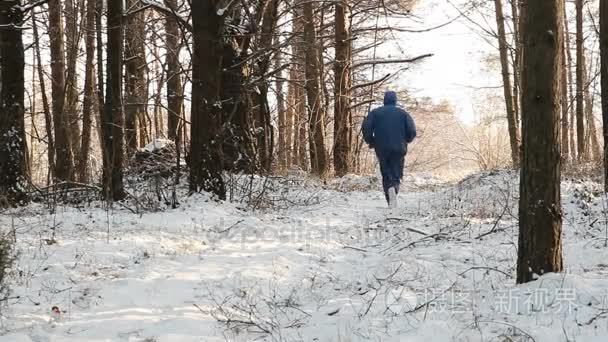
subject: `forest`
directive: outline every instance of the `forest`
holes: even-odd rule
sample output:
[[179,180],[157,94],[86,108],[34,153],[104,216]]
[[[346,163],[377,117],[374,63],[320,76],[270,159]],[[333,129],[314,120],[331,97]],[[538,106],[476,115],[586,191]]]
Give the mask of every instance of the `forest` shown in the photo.
[[[608,71],[608,0],[0,0],[0,341],[527,341],[605,341],[608,336]],[[383,143],[398,139],[398,152]]]

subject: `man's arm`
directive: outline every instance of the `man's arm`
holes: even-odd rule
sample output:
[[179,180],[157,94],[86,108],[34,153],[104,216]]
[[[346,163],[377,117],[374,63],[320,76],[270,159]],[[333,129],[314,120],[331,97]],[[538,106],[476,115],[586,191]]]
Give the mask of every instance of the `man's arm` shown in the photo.
[[415,122],[409,113],[405,112],[405,131],[406,135],[407,143],[410,143],[416,138],[417,134]]
[[371,147],[373,147],[374,143],[374,130],[373,123],[374,111],[371,111],[368,115],[364,120],[362,126],[362,130],[364,141]]

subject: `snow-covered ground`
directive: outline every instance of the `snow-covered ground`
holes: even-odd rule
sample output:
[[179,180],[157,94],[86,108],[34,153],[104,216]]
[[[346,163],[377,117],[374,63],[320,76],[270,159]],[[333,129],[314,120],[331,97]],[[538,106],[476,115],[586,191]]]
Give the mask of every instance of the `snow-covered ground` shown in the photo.
[[[444,184],[426,177],[407,177],[397,210],[387,211],[376,179],[352,176],[323,185],[297,178],[271,180],[272,189],[258,195],[266,198],[255,212],[243,204],[217,203],[200,194],[186,199],[178,209],[136,214],[121,206],[113,209],[57,207],[54,213],[36,203],[25,208],[0,214],[0,228],[15,227],[19,257],[11,280],[13,289],[8,307],[2,308],[3,341],[17,342],[76,341],[425,341],[606,341],[608,337],[608,231],[606,198],[600,195],[600,185],[590,182],[564,181],[564,253],[566,273],[545,275],[528,285],[515,286],[517,177],[507,171],[472,176],[456,184]],[[57,317],[50,311],[54,305],[62,311]]]

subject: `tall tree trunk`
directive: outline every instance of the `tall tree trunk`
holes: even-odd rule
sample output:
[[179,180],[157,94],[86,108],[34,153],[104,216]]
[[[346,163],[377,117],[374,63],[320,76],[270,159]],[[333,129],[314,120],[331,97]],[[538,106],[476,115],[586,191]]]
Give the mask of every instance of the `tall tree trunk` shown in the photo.
[[514,112],[518,131],[519,131],[520,101],[521,77],[521,38],[519,30],[520,26],[520,17],[519,0],[510,0],[512,16],[513,36],[513,44],[514,48],[513,55],[513,96]]
[[272,164],[274,143],[270,112],[268,101],[268,93],[270,86],[266,75],[270,69],[271,59],[270,49],[273,41],[277,18],[279,0],[267,0],[263,10],[262,16],[260,38],[258,46],[259,51],[269,51],[261,57],[258,63],[258,77],[260,77],[261,81],[258,87],[259,92],[253,92],[252,96],[254,101],[255,113],[254,120],[257,133],[257,144],[261,170],[266,171],[270,170]]
[[587,148],[588,158],[591,160],[595,160],[600,157],[599,145],[597,137],[597,132],[593,110],[594,105],[593,96],[595,89],[587,74],[594,72],[593,62],[589,63],[589,72],[588,72],[586,60],[586,55],[583,59],[585,66],[583,77],[585,88],[585,117],[587,125],[586,128],[586,140],[585,145]]
[[90,150],[94,104],[96,102],[95,81],[95,70],[94,66],[95,52],[95,4],[96,0],[86,0],[86,9],[85,18],[86,22],[85,31],[85,55],[85,71],[83,111],[82,136],[78,169],[79,181],[84,183],[88,182],[88,162],[90,154]]
[[[517,49],[518,57],[518,64],[517,68],[519,73],[519,102],[519,106],[520,110],[516,114],[518,115],[516,119],[518,130],[521,126],[521,115],[523,104],[522,105],[523,99],[523,59],[525,54],[524,29],[525,23],[527,16],[527,0],[518,0],[519,13],[518,14],[518,51]],[[521,148],[520,150],[520,159],[521,157]],[[521,140],[520,143],[521,146]]]
[[[125,55],[126,67],[125,84],[126,88],[125,103],[125,140],[128,152],[131,154],[138,148],[137,129],[138,118],[145,115],[145,104],[147,99],[146,72],[147,66],[146,62],[144,41],[145,37],[145,12],[141,11],[137,13],[129,16],[126,21],[125,40]],[[126,0],[127,8],[135,8],[139,2],[138,0]]]
[[304,32],[305,68],[306,78],[305,85],[308,103],[309,123],[309,140],[310,150],[311,172],[316,175],[322,177],[326,174],[328,165],[327,160],[327,153],[325,147],[325,129],[320,88],[320,71],[317,49],[318,49],[317,42],[313,6],[312,2],[307,1],[302,4],[304,19]]
[[[297,105],[296,109],[297,115],[297,122],[298,138],[297,142],[298,156],[298,164],[301,170],[309,170],[311,165],[309,151],[309,139],[310,137],[308,127],[309,123],[308,112],[308,107],[306,97],[306,92],[304,87],[298,85],[297,92]],[[306,76],[303,71],[300,78],[303,82]]]
[[[288,154],[289,146],[288,141],[292,141],[287,135],[289,131],[287,123],[288,110],[285,102],[284,89],[283,72],[278,72],[275,84],[276,90],[277,106],[278,128],[278,171],[282,172],[286,170],[288,163]],[[275,57],[275,70],[279,70],[282,65],[282,56],[279,50]],[[275,38],[275,42],[279,43],[278,34]]]
[[123,129],[124,125],[124,115],[122,105],[122,99],[123,23],[123,15],[124,9],[123,0],[109,0],[107,10],[107,63],[106,96],[103,126],[105,155],[103,180],[105,200],[122,200],[125,196],[123,181],[124,135]]
[[603,137],[604,147],[603,151],[604,171],[604,188],[605,192],[608,192],[608,0],[600,0],[600,50],[601,72],[601,91],[602,111],[603,133]]
[[583,19],[583,0],[575,0],[576,14],[576,51],[577,55],[576,62],[576,106],[577,128],[577,147],[579,160],[583,160],[587,159],[587,149],[585,135],[585,124],[584,120],[585,114],[584,104],[585,92],[585,83],[584,76],[586,66],[584,60],[585,53],[584,44]]
[[193,40],[194,46],[193,50],[191,134],[190,169],[189,186],[191,191],[208,191],[221,200],[226,199],[226,187],[222,177],[223,166],[222,147],[222,119],[221,110],[215,104],[220,101],[220,81],[222,68],[221,57],[221,34],[223,30],[223,18],[218,13],[219,0],[192,1]]
[[54,178],[55,166],[54,167],[55,157],[55,149],[53,129],[52,120],[52,116],[46,90],[44,71],[42,64],[42,59],[40,49],[38,26],[36,19],[36,12],[34,8],[32,11],[32,26],[33,34],[34,52],[36,56],[38,80],[40,85],[40,89],[44,113],[45,125],[47,140],[47,155],[49,171],[49,176],[47,180],[49,182]]
[[304,66],[305,62],[305,51],[303,48],[304,43],[303,38],[303,27],[304,25],[302,7],[296,6],[293,13],[294,17],[293,34],[295,38],[292,47],[292,67],[290,73],[290,85],[292,88],[291,104],[293,123],[292,159],[291,165],[297,166],[302,170],[308,170],[309,166],[307,147],[308,142],[307,137],[307,117],[306,95],[304,90],[305,78]]
[[576,114],[575,107],[576,97],[574,87],[574,77],[572,69],[573,63],[573,59],[571,49],[571,39],[568,18],[566,8],[566,6],[564,6],[563,14],[565,35],[565,46],[566,64],[567,68],[566,72],[567,76],[568,94],[567,93],[568,103],[568,110],[570,119],[569,122],[569,128],[568,132],[569,138],[569,149],[572,160],[576,160],[577,158],[576,128]]
[[65,88],[66,84],[65,75],[65,58],[63,32],[63,26],[61,18],[61,5],[60,0],[51,0],[48,2],[49,10],[49,30],[51,59],[52,97],[52,107],[55,136],[55,146],[56,150],[55,155],[55,177],[61,181],[67,181],[72,179],[73,167],[73,157],[70,139],[69,125],[69,121],[65,114],[64,108],[65,100]]
[[293,75],[293,65],[289,70],[287,88],[287,94],[285,102],[285,109],[284,128],[285,144],[285,166],[287,170],[293,165],[293,161],[294,153],[293,149],[294,133],[295,102],[295,95],[294,91],[295,91],[292,75]]
[[351,151],[351,132],[352,126],[350,110],[350,82],[351,77],[350,62],[350,30],[348,18],[348,3],[345,1],[335,3],[335,22],[334,20],[335,42],[334,87],[334,146],[333,150],[335,175],[340,177],[346,174],[350,171]]
[[103,1],[96,1],[95,16],[96,45],[97,69],[97,97],[98,121],[97,129],[99,138],[101,145],[102,161],[107,160],[104,137],[105,107],[105,94],[104,87],[105,83],[104,78],[104,62],[103,58],[104,54],[103,29],[103,23],[102,19],[103,9]]
[[22,204],[27,200],[26,188],[28,179],[26,161],[26,154],[27,148],[26,144],[24,118],[24,97],[25,89],[24,78],[25,60],[22,33],[23,16],[20,0],[6,0],[0,2],[0,50],[0,184],[0,207],[4,207]]
[[[165,81],[165,74],[164,69],[160,58],[154,58],[153,68],[154,72],[156,81],[156,91],[154,95],[154,138],[159,138],[163,136],[164,122],[162,114],[163,107],[162,102],[162,95],[163,95],[161,90],[166,82]],[[154,56],[160,56],[160,47],[155,45],[154,50]]]
[[66,83],[65,94],[66,98],[64,108],[65,116],[67,120],[69,129],[72,154],[75,158],[80,155],[80,142],[81,136],[79,122],[79,110],[78,106],[79,100],[79,90],[77,79],[77,72],[76,68],[77,64],[79,50],[80,34],[78,27],[78,9],[73,0],[65,0],[65,26],[67,67],[66,72]]
[[[222,45],[222,64],[230,66],[239,65],[235,67],[223,68],[221,75],[221,88],[219,97],[222,98],[224,119],[224,131],[228,133],[224,137],[222,147],[222,159],[226,171],[254,173],[258,167],[258,160],[253,125],[254,118],[260,110],[255,111],[251,109],[254,98],[259,101],[259,95],[250,95],[247,91],[242,60],[236,48],[236,44],[227,42]],[[244,42],[243,49],[249,43]]]
[[525,47],[522,94],[523,94],[522,120],[523,154],[520,185],[519,218],[519,243],[517,267],[517,283],[524,283],[534,280],[536,276],[551,272],[558,272],[563,269],[561,239],[562,219],[560,189],[561,158],[560,153],[560,122],[561,80],[563,26],[561,16],[565,0],[528,1],[525,29]]
[[569,139],[570,135],[569,110],[568,83],[567,70],[566,42],[567,38],[565,36],[562,43],[563,54],[562,58],[561,79],[561,141],[562,161],[566,163],[569,159],[570,151],[570,143]]
[[[167,90],[168,112],[168,138],[176,142],[180,134],[180,130],[182,126],[181,122],[183,119],[182,109],[183,105],[183,88],[181,80],[181,66],[179,61],[179,57],[181,49],[181,35],[177,20],[171,16],[167,16],[165,20],[166,34],[166,44],[167,52],[166,56],[167,74]],[[177,8],[177,0],[165,0],[166,5],[175,12]]]
[[498,33],[499,50],[502,73],[503,87],[505,102],[508,126],[510,141],[512,161],[514,167],[519,168],[519,128],[516,120],[516,116],[514,108],[514,101],[512,93],[510,70],[509,70],[508,47],[506,39],[505,26],[504,18],[501,0],[494,0]]
[[[328,73],[326,73],[324,55],[327,37],[331,37],[331,33],[327,31],[330,26],[325,23],[327,6],[319,4],[318,8],[319,8],[318,14],[315,13],[315,17],[317,21],[315,27],[319,29],[316,33],[317,39],[316,48],[319,70],[319,82],[321,94],[322,94],[320,103],[321,107],[321,115],[323,118],[324,132],[326,133],[328,125],[327,124],[329,112],[329,105],[333,102],[332,95],[330,93],[328,84],[330,83],[329,78],[332,82],[334,77],[328,77]],[[329,151],[325,151],[327,162],[327,171],[329,171],[330,165]],[[333,153],[333,145],[329,148],[331,148]],[[315,9],[314,4],[312,9]]]

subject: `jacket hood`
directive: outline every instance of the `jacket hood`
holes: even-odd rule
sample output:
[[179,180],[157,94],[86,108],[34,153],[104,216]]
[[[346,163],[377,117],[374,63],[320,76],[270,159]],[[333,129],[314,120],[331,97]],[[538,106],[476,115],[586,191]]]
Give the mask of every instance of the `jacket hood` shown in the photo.
[[396,105],[397,103],[397,96],[396,92],[392,91],[387,91],[384,96],[384,105]]

